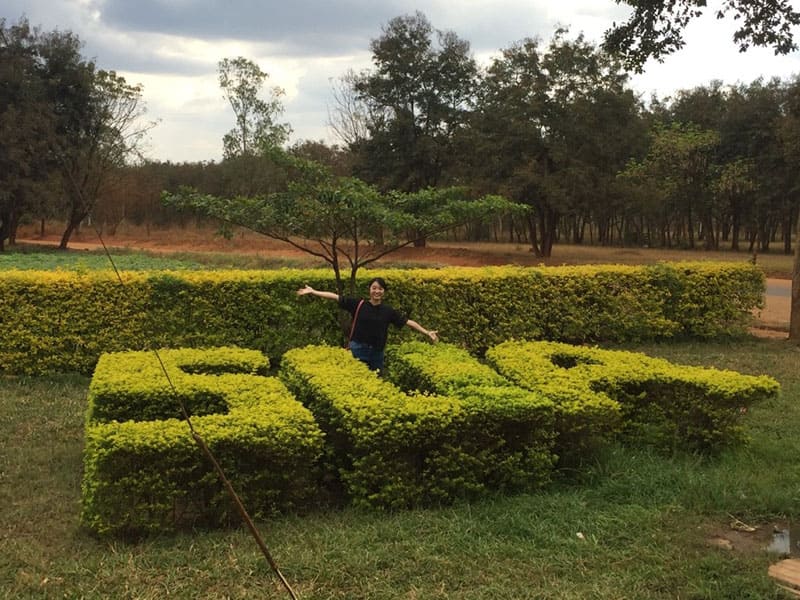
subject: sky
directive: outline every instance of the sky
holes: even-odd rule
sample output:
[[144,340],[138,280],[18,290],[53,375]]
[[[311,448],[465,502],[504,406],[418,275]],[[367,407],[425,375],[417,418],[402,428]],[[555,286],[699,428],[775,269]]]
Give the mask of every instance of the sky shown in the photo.
[[[282,88],[285,111],[280,120],[294,129],[290,141],[321,140],[331,144],[339,142],[327,125],[333,104],[332,85],[351,68],[357,72],[371,68],[370,41],[381,36],[383,27],[394,17],[422,12],[436,30],[452,31],[470,43],[472,54],[483,67],[503,49],[529,36],[548,42],[557,26],[569,26],[570,37],[582,33],[588,41],[600,44],[604,32],[615,22],[624,22],[631,9],[610,0],[218,0],[2,0],[0,15],[9,26],[23,16],[43,30],[72,30],[84,42],[83,56],[94,59],[100,68],[117,71],[130,84],[142,84],[147,119],[158,123],[150,132],[144,154],[150,159],[177,162],[219,161],[222,156],[222,138],[234,125],[233,113],[218,84],[218,62],[224,58],[245,56],[270,75],[265,86]],[[717,21],[711,9],[685,31],[686,47],[661,62],[648,61],[643,74],[631,76],[630,85],[646,101],[654,94],[661,98],[718,80],[725,85],[748,84],[760,77],[788,79],[800,73],[800,53],[776,57],[770,49],[754,48],[741,55],[732,40],[735,24],[732,19]],[[792,3],[797,11],[800,0]],[[709,0],[712,7],[720,0]]]

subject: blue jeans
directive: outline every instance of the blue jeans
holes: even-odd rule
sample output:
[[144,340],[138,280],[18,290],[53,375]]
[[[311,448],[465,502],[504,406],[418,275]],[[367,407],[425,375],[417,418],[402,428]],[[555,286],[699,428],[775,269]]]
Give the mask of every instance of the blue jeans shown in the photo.
[[372,370],[379,371],[383,369],[384,363],[384,349],[377,349],[370,345],[355,341],[350,341],[350,348],[352,355],[357,359],[365,363]]

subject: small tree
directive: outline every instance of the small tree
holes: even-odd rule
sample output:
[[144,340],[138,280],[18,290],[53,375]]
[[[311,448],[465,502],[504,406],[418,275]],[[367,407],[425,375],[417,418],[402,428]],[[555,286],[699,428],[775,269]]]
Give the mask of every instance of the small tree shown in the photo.
[[113,71],[95,71],[91,64],[84,74],[89,80],[86,97],[75,97],[75,103],[64,116],[65,132],[59,139],[55,151],[61,166],[62,178],[67,200],[67,225],[60,242],[60,249],[66,249],[71,235],[79,225],[92,211],[104,188],[110,184],[114,176],[130,157],[139,155],[139,149],[146,132],[156,124],[140,122],[145,111],[141,103],[142,86],[132,86]]
[[278,147],[286,142],[291,131],[290,125],[277,123],[276,119],[283,113],[283,107],[280,99],[284,92],[280,87],[273,87],[269,92],[269,97],[266,101],[260,97],[261,89],[269,75],[255,63],[243,57],[224,58],[218,65],[219,83],[234,112],[236,125],[223,139],[225,158],[259,155],[264,147]]
[[191,188],[183,188],[176,193],[163,192],[162,199],[167,205],[191,209],[229,224],[241,226],[288,244],[302,251],[325,260],[333,268],[338,294],[344,292],[344,269],[350,267],[347,277],[349,294],[355,291],[357,270],[403,247],[414,243],[416,238],[408,239],[409,230],[422,237],[438,234],[474,220],[487,219],[496,214],[525,208],[497,196],[470,199],[466,190],[459,188],[427,189],[412,193],[394,192],[384,195],[375,188],[356,178],[333,176],[328,169],[317,163],[293,157],[281,152],[276,157],[295,174],[286,192],[258,196],[223,198],[201,193]]

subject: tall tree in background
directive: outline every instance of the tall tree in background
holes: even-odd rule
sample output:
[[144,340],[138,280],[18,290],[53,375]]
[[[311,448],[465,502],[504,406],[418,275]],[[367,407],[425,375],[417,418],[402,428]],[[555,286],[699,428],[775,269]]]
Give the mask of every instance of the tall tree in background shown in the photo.
[[282,146],[287,140],[291,130],[288,124],[281,124],[276,121],[283,112],[283,106],[280,99],[284,92],[280,87],[274,87],[269,90],[269,96],[266,101],[260,97],[263,85],[269,76],[255,62],[243,57],[221,59],[218,65],[219,83],[225,97],[233,109],[236,126],[223,137],[224,158],[261,154],[265,148]]
[[[6,28],[5,21],[0,22],[0,68],[3,79],[0,94],[0,154],[6,186],[2,194],[2,238],[7,238],[24,210],[42,217],[47,214],[58,214],[68,222],[59,247],[66,248],[72,233],[89,214],[115,169],[122,166],[128,157],[136,153],[143,137],[152,124],[142,124],[141,87],[129,85],[113,71],[97,70],[94,62],[81,57],[81,41],[71,32],[55,31],[43,34],[30,28],[24,19],[15,27]],[[44,206],[40,199],[50,197],[59,201],[52,207]],[[60,194],[47,194],[50,189],[60,189]]]
[[67,200],[67,224],[58,247],[65,249],[73,232],[91,213],[99,197],[113,180],[115,174],[130,158],[138,158],[143,138],[154,123],[143,123],[144,108],[141,101],[142,88],[138,85],[131,85],[113,71],[95,70],[93,63],[78,63],[75,73],[78,84],[75,89],[66,90],[60,82],[56,86],[55,97],[67,100],[59,114],[60,131],[56,150],[57,158],[60,163],[64,189]]
[[780,141],[779,125],[785,110],[784,104],[785,88],[777,79],[765,83],[759,80],[747,85],[730,86],[725,117],[720,126],[722,162],[727,164],[734,160],[748,160],[753,167],[752,174],[755,185],[749,195],[749,203],[745,206],[750,240],[750,250],[768,251],[774,232],[781,228],[784,239],[784,253],[791,254],[791,241],[792,205],[797,201],[788,191],[790,175]]
[[350,68],[344,75],[332,81],[333,106],[328,109],[328,125],[334,134],[343,145],[351,151],[356,149],[369,138],[369,124],[376,120],[370,117],[368,104],[360,98],[356,88],[360,80],[358,74]]
[[224,136],[222,171],[230,194],[246,196],[273,193],[285,188],[286,182],[284,170],[276,164],[271,155],[286,143],[291,132],[291,126],[277,122],[284,110],[282,102],[283,90],[276,86],[267,90],[267,99],[262,99],[262,91],[269,76],[255,62],[243,57],[221,59],[218,65],[219,84],[234,113],[235,127]]
[[[616,0],[634,7],[634,12],[626,23],[612,27],[605,33],[605,47],[611,52],[620,54],[628,64],[641,71],[648,58],[660,59],[684,47],[682,31],[691,20],[701,15],[707,0]],[[798,49],[793,36],[792,28],[800,24],[800,12],[794,10],[790,0],[725,0],[722,8],[717,10],[718,19],[730,14],[741,23],[734,35],[733,40],[743,52],[753,45],[773,48],[776,54],[787,54]],[[800,253],[795,247],[795,258],[792,276],[792,294],[789,338],[800,342]],[[798,220],[796,245],[800,247],[800,218]]]
[[359,76],[353,83],[358,98],[367,107],[369,137],[356,147],[359,160],[356,174],[384,190],[394,189],[410,192],[447,183],[444,176],[453,159],[452,144],[454,133],[465,125],[477,83],[477,66],[470,53],[469,43],[461,39],[454,33],[435,30],[423,14],[393,18],[383,30],[383,35],[371,42],[374,69]]
[[17,227],[22,216],[39,208],[36,198],[43,198],[44,185],[49,176],[48,148],[54,139],[54,122],[52,108],[45,100],[44,83],[40,75],[39,49],[40,33],[22,18],[16,25],[6,25],[5,19],[0,19],[0,116],[0,252],[4,249],[6,239],[13,243]]
[[716,249],[717,238],[714,229],[715,202],[711,193],[714,180],[713,160],[719,140],[717,133],[711,130],[702,130],[693,125],[683,125],[675,123],[670,126],[657,127],[654,132],[652,144],[646,157],[640,162],[632,161],[624,173],[625,177],[650,187],[661,186],[665,203],[663,215],[664,219],[659,225],[662,237],[677,236],[673,239],[667,239],[667,245],[676,244],[691,248],[695,247],[696,231],[702,231],[706,249]]
[[573,217],[574,227],[580,236],[581,225],[577,216],[581,210],[585,214],[590,203],[601,204],[608,199],[596,197],[609,187],[608,183],[629,158],[633,139],[628,136],[637,130],[638,108],[634,95],[625,89],[626,75],[613,60],[579,36],[574,40],[566,39],[567,30],[559,29],[546,49],[541,49],[537,40],[527,39],[508,48],[489,66],[472,123],[471,141],[478,151],[474,156],[474,172],[482,177],[484,186],[496,186],[496,191],[533,208],[528,218],[529,240],[536,255],[550,257],[560,221],[566,216]]

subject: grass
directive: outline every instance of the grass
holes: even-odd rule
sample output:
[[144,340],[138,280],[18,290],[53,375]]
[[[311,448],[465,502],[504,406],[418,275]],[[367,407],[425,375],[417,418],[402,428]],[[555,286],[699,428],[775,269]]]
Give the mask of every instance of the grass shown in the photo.
[[[324,260],[293,252],[288,245],[244,229],[237,229],[229,240],[218,235],[212,227],[189,226],[181,228],[163,229],[145,228],[123,223],[113,235],[105,233],[102,241],[118,255],[144,255],[144,260],[178,261],[178,266],[154,266],[150,268],[186,268],[183,263],[195,266],[187,268],[289,268],[326,267]],[[430,240],[427,248],[405,248],[401,254],[391,254],[374,265],[379,267],[412,268],[428,265],[443,266],[459,259],[475,264],[485,257],[487,264],[512,263],[526,265],[625,264],[651,264],[661,261],[711,260],[729,262],[745,262],[754,259],[747,251],[735,252],[725,249],[717,251],[674,249],[558,244],[553,249],[553,257],[541,260],[533,256],[528,245],[523,243],[460,242],[444,240]],[[29,240],[18,245],[26,252],[35,254],[42,247],[32,242],[46,242],[53,247],[57,246],[62,228],[61,224],[47,223],[44,239],[39,228],[32,225],[21,226],[18,235],[20,240]],[[769,277],[791,278],[793,256],[782,254],[782,244],[773,244],[771,252],[758,254],[756,261]],[[57,260],[95,262],[99,268],[104,268],[100,250],[72,250],[49,253],[71,257]],[[100,240],[94,231],[87,229],[73,235],[70,248],[86,244],[97,245]],[[425,255],[430,250],[451,254],[450,258]],[[3,258],[0,253],[0,269],[6,268]],[[150,248],[145,253],[134,249],[141,247]]]
[[[775,376],[784,387],[780,399],[754,408],[748,416],[753,443],[713,459],[687,455],[661,456],[647,451],[613,447],[587,468],[537,494],[490,498],[469,504],[394,513],[377,513],[352,510],[323,511],[303,517],[288,515],[258,525],[283,572],[300,599],[369,598],[536,599],[677,599],[780,598],[766,568],[777,559],[763,550],[773,524],[800,515],[800,371],[800,350],[784,341],[747,339],[735,342],[658,344],[626,346],[678,362],[707,365]],[[0,499],[0,598],[287,598],[248,534],[244,530],[198,531],[137,542],[97,540],[79,526],[83,417],[88,378],[67,375],[42,378],[0,378]],[[760,528],[746,540],[729,528],[731,515]],[[708,539],[720,535],[736,539],[733,551],[709,546]]]
[[[325,266],[322,262],[314,259],[269,257],[256,255],[242,255],[220,252],[198,252],[188,251],[166,252],[112,248],[108,251],[115,266],[121,271],[152,270],[189,270],[307,268]],[[112,268],[108,257],[103,249],[61,251],[56,249],[24,244],[19,244],[0,254],[0,271],[13,269],[28,270],[52,270],[56,269],[74,271],[103,270]]]

